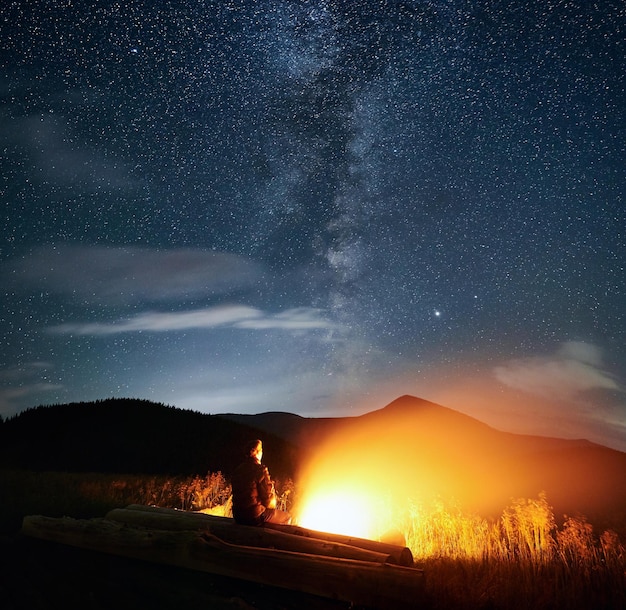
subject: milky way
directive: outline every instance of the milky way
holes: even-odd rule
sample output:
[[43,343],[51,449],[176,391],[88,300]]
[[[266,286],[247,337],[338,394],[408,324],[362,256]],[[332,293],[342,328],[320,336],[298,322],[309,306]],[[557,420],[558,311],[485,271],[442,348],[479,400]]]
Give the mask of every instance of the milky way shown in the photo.
[[322,1],[106,2],[10,2],[2,9],[0,122],[3,226],[0,266],[4,296],[1,310],[0,412],[5,417],[34,405],[122,396],[140,397],[212,413],[281,410],[312,416],[357,415],[407,393],[441,401],[504,429],[587,438],[626,450],[626,333],[625,88],[625,9],[622,2],[373,1],[358,3]]

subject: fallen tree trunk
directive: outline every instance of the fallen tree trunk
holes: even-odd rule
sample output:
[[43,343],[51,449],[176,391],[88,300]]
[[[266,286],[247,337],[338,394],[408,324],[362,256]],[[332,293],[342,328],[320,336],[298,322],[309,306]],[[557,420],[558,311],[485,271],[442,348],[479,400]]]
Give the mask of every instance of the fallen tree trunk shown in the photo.
[[414,608],[425,600],[422,571],[400,566],[312,555],[272,549],[263,549],[229,544],[210,534],[190,530],[177,532],[139,528],[106,519],[79,520],[68,518],[52,518],[40,516],[26,516],[21,529],[25,535],[87,549],[237,578],[263,584],[345,601],[353,604],[381,609]]
[[[407,567],[413,566],[413,557],[409,547],[355,537],[312,530],[298,526],[290,525],[281,525],[266,523],[262,529],[269,529],[294,536],[316,539],[362,549],[389,556],[388,562]],[[215,523],[221,523],[232,520],[228,518],[215,516],[202,513],[197,513],[157,507],[133,504],[126,507],[126,510],[147,513],[155,513],[174,516],[178,519],[182,515],[189,515],[191,519],[196,519],[204,524]]]
[[381,563],[398,563],[391,555],[368,550],[335,542],[293,535],[276,530],[235,524],[233,519],[212,516],[199,513],[188,513],[184,511],[176,511],[172,513],[123,509],[115,509],[106,514],[105,519],[151,529],[176,531],[195,530],[204,530],[230,544],[264,548],[270,548],[308,554]]

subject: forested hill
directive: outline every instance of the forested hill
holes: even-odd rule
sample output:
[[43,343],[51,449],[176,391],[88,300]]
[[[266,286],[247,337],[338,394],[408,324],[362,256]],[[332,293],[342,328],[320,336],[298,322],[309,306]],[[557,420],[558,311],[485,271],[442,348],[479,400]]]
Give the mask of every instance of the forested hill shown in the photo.
[[139,399],[109,399],[94,402],[34,407],[0,423],[0,467],[85,472],[168,474],[203,474],[220,471],[227,475],[241,459],[243,445],[251,438],[262,437],[268,449],[264,458],[273,475],[279,477],[292,476],[296,466],[297,451],[290,443],[267,432],[217,415],[209,415]]

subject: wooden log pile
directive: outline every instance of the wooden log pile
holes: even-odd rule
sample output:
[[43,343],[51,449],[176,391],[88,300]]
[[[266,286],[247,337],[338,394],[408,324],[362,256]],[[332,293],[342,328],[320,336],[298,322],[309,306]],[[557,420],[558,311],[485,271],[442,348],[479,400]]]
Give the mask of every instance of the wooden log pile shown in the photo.
[[169,509],[133,505],[111,511],[103,518],[85,520],[39,516],[24,517],[22,532],[28,536],[96,551],[221,575],[344,601],[357,606],[382,609],[419,608],[426,600],[423,583],[423,571],[414,568],[410,549],[379,542],[307,530],[296,526],[258,527],[241,526],[229,518]]

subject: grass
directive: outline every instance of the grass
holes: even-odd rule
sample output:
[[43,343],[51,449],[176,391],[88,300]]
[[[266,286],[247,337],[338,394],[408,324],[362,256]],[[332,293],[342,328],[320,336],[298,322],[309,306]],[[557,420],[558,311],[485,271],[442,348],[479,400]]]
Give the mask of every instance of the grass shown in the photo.
[[[464,610],[588,610],[612,610],[626,607],[626,548],[612,530],[597,533],[584,517],[567,517],[559,527],[547,498],[541,494],[537,499],[518,499],[505,509],[499,519],[485,519],[479,515],[466,513],[459,507],[439,501],[428,504],[410,504],[407,509],[392,516],[394,528],[402,532],[418,566],[424,569],[426,587],[432,601],[431,609]],[[113,508],[135,503],[194,510],[214,510],[227,505],[231,487],[221,473],[184,477],[89,474],[0,470],[0,532],[5,533],[18,531],[24,515],[70,516],[80,518],[100,517]],[[280,508],[290,510],[297,495],[293,482],[289,480],[278,486]]]
[[425,570],[427,588],[434,602],[433,608],[523,610],[530,608],[537,610],[573,610],[626,608],[626,550],[615,532],[607,531],[597,535],[584,517],[566,517],[560,529],[544,494],[535,499],[518,499],[505,509],[499,520],[487,520],[478,515],[464,513],[460,508],[439,502],[428,506],[411,506],[408,512],[399,518],[397,527],[402,531],[418,565]]
[[39,472],[13,470],[0,470],[0,497],[4,499],[0,504],[0,532],[7,533],[19,530],[24,515],[41,514],[52,517],[69,516],[77,518],[101,517],[112,509],[134,504],[152,505],[189,510],[201,510],[224,504],[230,495],[230,485],[221,473],[209,473],[205,476],[179,476],[115,475],[95,473]]

